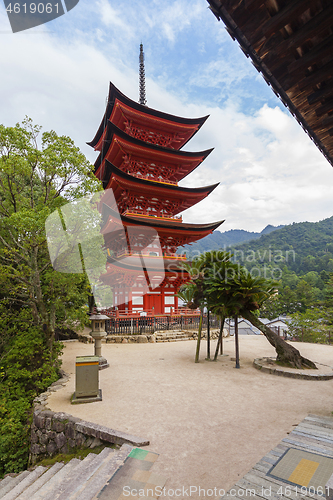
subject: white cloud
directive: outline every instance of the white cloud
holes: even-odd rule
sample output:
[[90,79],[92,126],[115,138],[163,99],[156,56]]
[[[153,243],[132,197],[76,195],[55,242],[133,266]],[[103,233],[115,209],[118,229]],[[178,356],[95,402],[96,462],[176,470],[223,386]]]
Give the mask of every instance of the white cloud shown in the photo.
[[[149,56],[147,86],[149,106],[176,115],[194,117],[210,114],[210,118],[184,149],[191,151],[215,148],[203,164],[182,181],[181,185],[193,187],[221,182],[217,189],[205,200],[184,213],[184,220],[191,222],[209,222],[221,219],[227,219],[221,230],[240,228],[259,231],[268,224],[279,224],[305,220],[316,221],[332,215],[331,209],[333,170],[321,154],[292,117],[278,107],[265,104],[250,113],[240,106],[239,93],[244,79],[252,78],[250,69],[247,76],[246,58],[230,64],[219,49],[228,50],[225,34],[219,46],[217,34],[221,26],[207,9],[205,2],[184,0],[166,4],[153,0],[142,2],[125,0],[114,8],[108,0],[100,0],[94,18],[91,5],[82,1],[80,13],[80,26],[75,24],[75,9],[56,24],[17,34],[0,34],[2,49],[0,53],[1,122],[9,126],[29,115],[46,130],[55,129],[58,133],[71,136],[92,162],[97,154],[85,144],[93,138],[102,118],[110,79],[124,93],[134,100],[138,99],[138,57],[141,28],[146,39]],[[225,84],[230,94],[221,106],[215,94],[208,95],[207,82],[211,77],[217,79],[216,91]],[[0,25],[6,30],[9,24],[2,6],[0,10]],[[198,99],[190,99],[191,82],[196,84]],[[194,63],[202,56],[208,61],[204,67]],[[159,67],[162,71],[153,79],[150,75]],[[86,34],[83,29],[84,21],[90,26]],[[233,82],[237,82],[238,90],[233,94]],[[189,43],[193,54],[189,61]],[[59,31],[49,31],[59,25]],[[238,75],[236,68],[244,68]],[[206,70],[198,74],[205,66]]]
[[100,16],[103,24],[109,28],[111,27],[116,28],[123,32],[126,37],[131,34],[131,29],[129,25],[123,20],[123,16],[120,9],[115,9],[108,0],[98,0],[96,8],[100,10]]

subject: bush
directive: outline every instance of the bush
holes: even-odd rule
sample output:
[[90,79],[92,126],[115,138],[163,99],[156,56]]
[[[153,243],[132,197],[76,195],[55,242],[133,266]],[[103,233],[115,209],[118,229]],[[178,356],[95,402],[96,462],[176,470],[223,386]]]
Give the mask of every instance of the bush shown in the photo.
[[59,378],[58,374],[59,364],[57,360],[60,353],[59,345],[55,346],[52,357],[45,347],[45,341],[43,331],[36,327],[28,327],[27,330],[12,337],[0,361],[0,376],[1,380],[0,395],[0,426],[1,430],[0,441],[0,477],[9,472],[18,472],[26,468],[28,463],[30,440],[30,433],[33,399],[53,382]]

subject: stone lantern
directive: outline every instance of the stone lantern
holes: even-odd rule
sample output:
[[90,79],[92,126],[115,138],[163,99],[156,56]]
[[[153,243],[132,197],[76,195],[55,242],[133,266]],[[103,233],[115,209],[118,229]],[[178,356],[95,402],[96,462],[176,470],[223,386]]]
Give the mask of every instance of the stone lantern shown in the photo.
[[95,342],[95,356],[99,357],[99,370],[109,367],[107,360],[102,356],[101,351],[101,347],[102,341],[106,336],[107,334],[105,330],[105,321],[109,319],[108,316],[104,315],[98,313],[90,316],[92,332],[91,330],[90,335],[94,338]]

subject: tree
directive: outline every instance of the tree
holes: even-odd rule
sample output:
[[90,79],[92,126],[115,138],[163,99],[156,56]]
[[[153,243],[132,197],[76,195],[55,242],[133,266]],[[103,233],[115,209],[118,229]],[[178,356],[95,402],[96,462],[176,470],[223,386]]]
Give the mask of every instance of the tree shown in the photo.
[[[208,270],[215,269],[215,265],[223,265],[223,263],[229,262],[233,266],[238,267],[230,262],[231,254],[227,252],[212,250],[212,251],[203,253],[196,257],[190,262],[183,264],[183,269],[187,271],[191,278],[191,281],[182,286],[178,296],[187,302],[187,306],[192,309],[196,309],[199,308],[201,312],[200,316],[196,354],[195,358],[195,362],[199,362],[199,357],[204,306],[207,306],[209,311],[212,304],[207,303],[205,282]],[[219,338],[215,356],[214,359],[216,360],[218,348],[219,345],[222,341],[224,317],[225,319],[224,308],[220,308],[219,312],[214,311],[217,315],[221,315],[221,326]]]
[[277,361],[286,365],[297,368],[312,368],[316,369],[316,365],[311,361],[301,356],[298,350],[286,342],[274,332],[260,321],[255,312],[259,310],[262,304],[273,295],[276,293],[276,288],[275,283],[264,278],[260,277],[254,277],[243,268],[240,268],[238,274],[228,279],[224,282],[219,282],[215,280],[210,282],[210,288],[208,292],[210,296],[209,301],[215,300],[222,303],[230,301],[231,296],[234,302],[234,308],[238,315],[248,320],[261,331],[276,350],[277,354]]
[[33,325],[43,329],[46,347],[52,352],[55,328],[79,320],[83,321],[86,316],[81,306],[86,303],[89,291],[88,282],[84,274],[65,274],[55,271],[52,267],[46,241],[45,222],[50,214],[64,205],[90,193],[101,190],[100,183],[93,174],[93,168],[68,136],[59,136],[53,131],[41,133],[41,128],[27,118],[22,123],[12,127],[0,126],[0,217],[1,221],[0,238],[0,279],[2,300],[10,307],[25,308],[31,312]]
[[325,343],[329,343],[330,335],[330,326],[327,325],[326,316],[326,310],[315,308],[309,309],[302,313],[300,312],[293,314],[289,327],[289,332],[300,341],[304,342]]

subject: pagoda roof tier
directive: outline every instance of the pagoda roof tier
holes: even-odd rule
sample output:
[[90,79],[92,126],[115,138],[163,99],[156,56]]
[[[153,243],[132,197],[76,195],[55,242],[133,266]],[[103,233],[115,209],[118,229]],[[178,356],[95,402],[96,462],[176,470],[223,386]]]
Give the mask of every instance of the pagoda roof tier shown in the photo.
[[105,284],[112,287],[121,286],[119,287],[127,286],[132,287],[137,290],[142,290],[143,293],[147,293],[151,289],[159,287],[163,287],[167,284],[177,287],[186,282],[191,278],[185,269],[173,268],[170,272],[166,266],[163,272],[160,268],[148,267],[143,268],[141,262],[138,261],[137,265],[132,265],[124,261],[123,262],[108,258],[107,268],[107,272],[100,277],[101,281]]
[[186,144],[200,128],[209,116],[198,118],[185,118],[161,112],[138,103],[130,99],[122,93],[110,82],[107,108],[99,128],[93,140],[88,144],[97,150],[101,151],[105,133],[106,123],[111,122],[128,134],[147,142],[178,150]]
[[[102,232],[104,236],[105,246],[117,253],[128,249],[128,242],[133,250],[135,247],[144,248],[152,242],[157,232],[159,239],[159,244],[164,251],[168,249],[174,253],[178,247],[192,243],[210,234],[221,225],[225,221],[221,221],[205,224],[197,224],[183,223],[175,221],[165,220],[152,216],[144,218],[140,217],[119,215],[119,213],[103,203],[102,211],[104,223],[101,233]],[[124,228],[130,228],[125,233]]]
[[111,189],[115,197],[119,212],[123,213],[127,210],[136,210],[144,212],[149,210],[154,214],[163,217],[162,215],[173,216],[191,207],[209,195],[219,184],[219,183],[203,187],[195,188],[189,188],[147,180],[135,177],[124,172],[119,169],[106,160],[106,168],[109,172],[109,181],[105,189]]
[[213,148],[211,149],[199,152],[192,152],[178,151],[147,143],[131,137],[109,122],[106,129],[106,136],[104,149],[99,155],[95,163],[95,174],[104,184],[109,181],[103,167],[106,159],[123,171],[128,172],[135,176],[154,178],[156,180],[160,180],[169,181],[175,183],[182,179],[191,172],[212,152]]

